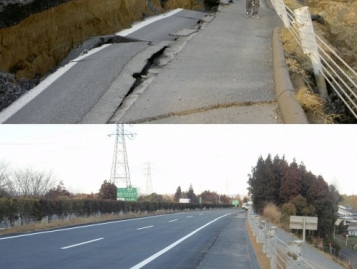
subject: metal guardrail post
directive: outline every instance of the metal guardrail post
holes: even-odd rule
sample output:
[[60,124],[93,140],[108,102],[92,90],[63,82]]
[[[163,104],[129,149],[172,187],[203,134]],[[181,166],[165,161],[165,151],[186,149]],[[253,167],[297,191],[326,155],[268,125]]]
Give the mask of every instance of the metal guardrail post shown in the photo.
[[325,79],[324,79],[322,66],[319,54],[312,22],[310,13],[308,7],[303,7],[298,9],[294,10],[295,17],[297,24],[304,54],[309,55],[312,64],[316,82],[320,95],[323,99],[327,99],[328,96]]
[[287,11],[285,7],[285,4],[283,0],[272,0],[272,3],[278,15],[282,20],[285,28],[290,28],[290,26],[291,26],[288,18]]
[[289,242],[287,243],[288,247],[287,251],[287,255],[290,259],[286,263],[286,267],[287,269],[292,268],[303,268],[303,265],[301,257],[302,255],[302,247],[303,241],[301,240],[295,240],[291,242]]
[[266,246],[266,250],[265,252],[267,257],[270,258],[270,269],[276,269],[277,267],[277,241],[275,236],[277,228],[278,227],[273,226],[271,227],[269,227],[266,231],[266,237],[267,241]]
[[[260,217],[256,216],[255,217],[253,220],[253,235],[256,236],[258,235],[258,231],[259,227],[258,229],[259,225]],[[258,239],[256,239],[257,241],[258,243]]]
[[263,253],[264,251],[264,245],[266,240],[265,239],[266,222],[266,221],[263,220],[259,222],[258,231],[257,242],[259,243],[263,243]]

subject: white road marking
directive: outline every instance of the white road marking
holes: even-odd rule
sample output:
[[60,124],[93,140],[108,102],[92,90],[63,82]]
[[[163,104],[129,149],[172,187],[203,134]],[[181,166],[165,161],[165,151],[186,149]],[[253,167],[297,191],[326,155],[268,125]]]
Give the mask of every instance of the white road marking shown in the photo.
[[154,226],[152,224],[151,226],[141,227],[143,228],[139,228],[136,230],[141,230],[151,228]]
[[192,216],[187,216],[187,218],[192,218]]
[[200,215],[200,216],[204,214],[202,213],[198,215]]
[[136,265],[130,268],[133,269],[139,269],[154,260],[168,251],[174,247],[190,237],[199,231],[213,223],[218,220],[228,215],[230,215],[230,213],[217,218],[210,222],[209,222],[206,224],[195,230],[189,234],[178,240],[172,244],[153,255]]
[[97,241],[105,239],[103,238],[100,238],[96,239],[80,243],[64,247],[60,248],[64,250],[65,249],[66,249],[82,245],[91,243]]
[[169,17],[183,10],[184,9],[179,8],[177,9],[176,9],[167,13],[157,16],[149,18],[143,21],[133,25],[132,26],[131,28],[127,29],[121,31],[116,33],[117,34],[115,35],[126,36],[148,25],[154,22],[162,19],[166,17]]
[[[0,112],[0,123],[3,123],[20,110],[26,105],[34,99],[48,87],[58,79],[70,69],[77,64],[77,62],[111,45],[112,44],[106,44],[91,50],[89,52],[78,57],[66,65],[60,68],[54,73],[50,75],[39,84],[14,102],[8,107],[4,109]],[[184,9],[176,9],[172,11],[158,16],[156,16],[148,19],[144,21],[138,23],[132,26],[132,28],[123,30],[115,34],[117,35],[126,36],[154,22],[171,16],[183,10]]]
[[169,223],[172,222],[178,221],[178,219],[173,219],[175,220],[170,220]]

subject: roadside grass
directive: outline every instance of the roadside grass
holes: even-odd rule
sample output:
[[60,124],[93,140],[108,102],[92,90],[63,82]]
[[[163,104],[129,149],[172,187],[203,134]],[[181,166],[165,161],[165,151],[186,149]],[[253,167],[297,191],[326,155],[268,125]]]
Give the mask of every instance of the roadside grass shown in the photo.
[[[160,211],[158,212],[153,212],[147,213],[143,212],[137,213],[127,213],[122,215],[120,214],[103,214],[102,216],[82,217],[78,217],[67,219],[63,219],[53,220],[47,223],[45,222],[36,222],[31,224],[17,225],[13,227],[1,230],[0,232],[0,236],[21,233],[33,232],[61,228],[79,225],[111,221],[128,219],[160,215],[172,213],[171,211]],[[175,211],[176,214],[180,211]]]
[[[334,49],[351,67],[357,70],[357,11],[357,0],[347,1],[339,1],[327,0],[322,2],[317,0],[307,0],[303,1],[291,0],[284,0],[285,5],[292,10],[308,5],[311,14],[317,14],[323,16],[324,24],[313,22],[315,33]],[[334,112],[326,112],[326,102],[321,98],[317,92],[310,60],[303,52],[300,46],[292,35],[288,29],[283,28],[281,32],[281,38],[286,60],[290,75],[296,94],[296,98],[303,108],[310,123],[317,123],[328,124],[337,123],[339,118],[343,117],[339,114],[333,114]]]

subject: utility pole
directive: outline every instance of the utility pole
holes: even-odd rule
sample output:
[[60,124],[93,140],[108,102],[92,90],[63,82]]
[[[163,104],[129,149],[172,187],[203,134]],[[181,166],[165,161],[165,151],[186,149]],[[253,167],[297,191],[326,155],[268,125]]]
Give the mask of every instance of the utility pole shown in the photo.
[[151,163],[149,162],[145,164],[147,165],[146,169],[146,195],[152,194],[153,193],[153,189],[151,177]]
[[107,135],[110,136],[114,135],[116,136],[114,148],[113,158],[110,178],[110,182],[116,185],[117,184],[123,186],[127,188],[131,188],[131,184],[130,173],[128,164],[128,160],[126,147],[125,140],[126,137],[130,139],[134,137],[135,133],[124,132],[124,124],[116,124],[116,133]]

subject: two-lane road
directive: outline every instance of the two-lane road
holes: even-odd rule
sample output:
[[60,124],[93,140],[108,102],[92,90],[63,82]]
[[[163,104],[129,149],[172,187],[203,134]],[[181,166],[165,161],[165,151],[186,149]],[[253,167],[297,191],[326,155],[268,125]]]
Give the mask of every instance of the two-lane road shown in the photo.
[[5,237],[0,237],[0,247],[1,253],[0,268],[128,268],[185,268],[196,268],[222,231],[237,215],[237,210],[209,210],[195,212],[172,214],[150,217],[109,222],[27,234]]

